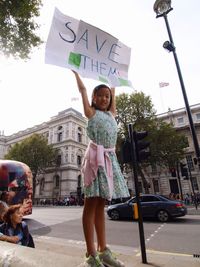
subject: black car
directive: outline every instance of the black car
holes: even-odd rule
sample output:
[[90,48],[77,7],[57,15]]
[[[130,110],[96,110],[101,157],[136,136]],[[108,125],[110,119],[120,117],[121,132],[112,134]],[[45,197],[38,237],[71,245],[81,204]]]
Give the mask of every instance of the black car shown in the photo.
[[[142,210],[142,214],[143,218],[155,218],[162,222],[165,222],[172,218],[184,216],[187,214],[187,209],[183,203],[179,201],[173,200],[163,196],[162,195],[144,194],[145,195],[140,195],[140,201]],[[107,210],[107,214],[111,219],[116,220],[120,219],[125,218],[133,219],[133,206],[135,202],[136,204],[136,197],[134,197],[124,203],[117,204],[108,206]]]

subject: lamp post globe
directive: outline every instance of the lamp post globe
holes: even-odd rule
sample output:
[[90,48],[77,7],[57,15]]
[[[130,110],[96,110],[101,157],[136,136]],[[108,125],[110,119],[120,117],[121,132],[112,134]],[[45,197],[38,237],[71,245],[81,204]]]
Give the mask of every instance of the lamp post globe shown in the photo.
[[165,13],[167,13],[172,10],[171,5],[171,0],[156,0],[156,2],[155,2],[153,7],[154,11],[157,15],[157,16],[161,16]]

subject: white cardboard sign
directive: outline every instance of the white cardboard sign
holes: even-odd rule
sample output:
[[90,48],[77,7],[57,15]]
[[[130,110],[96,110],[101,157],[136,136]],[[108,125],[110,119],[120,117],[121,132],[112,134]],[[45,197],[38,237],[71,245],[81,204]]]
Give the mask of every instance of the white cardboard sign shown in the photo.
[[109,34],[83,21],[72,18],[63,14],[56,8],[54,14],[46,46],[45,57],[45,63],[67,68],[77,71],[81,76],[98,80],[104,83],[107,83],[111,86],[132,86],[130,81],[128,79],[128,70],[130,62],[131,49],[122,43],[116,38]]

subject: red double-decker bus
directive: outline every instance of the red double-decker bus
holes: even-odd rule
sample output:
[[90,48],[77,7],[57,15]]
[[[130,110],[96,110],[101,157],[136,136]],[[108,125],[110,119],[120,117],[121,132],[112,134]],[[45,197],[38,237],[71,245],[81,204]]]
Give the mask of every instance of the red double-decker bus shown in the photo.
[[5,203],[9,206],[15,204],[22,204],[24,215],[27,215],[32,213],[32,201],[33,189],[32,191],[33,180],[32,173],[28,165],[18,161],[8,160],[0,160],[0,200]]

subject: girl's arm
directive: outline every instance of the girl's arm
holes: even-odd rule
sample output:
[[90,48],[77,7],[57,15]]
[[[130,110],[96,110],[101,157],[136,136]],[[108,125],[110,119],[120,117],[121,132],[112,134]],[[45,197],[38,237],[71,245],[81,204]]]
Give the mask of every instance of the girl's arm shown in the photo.
[[91,118],[94,115],[95,111],[93,107],[92,108],[89,102],[86,89],[78,73],[72,70],[75,75],[75,76],[77,83],[78,88],[80,93],[81,93],[83,106],[84,110],[84,113],[87,118]]
[[115,88],[111,88],[112,100],[112,101],[111,105],[110,110],[114,117],[116,116],[116,108],[115,93]]
[[2,234],[1,236],[0,234],[0,240],[2,241],[6,241],[11,243],[15,243],[15,244],[19,242],[19,237],[17,236],[10,236]]

